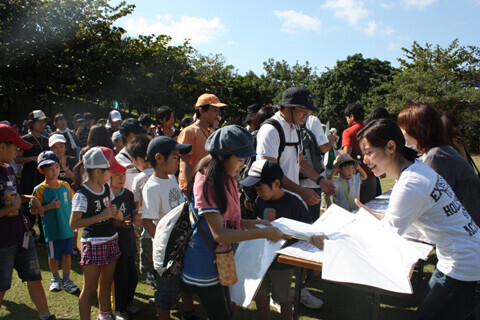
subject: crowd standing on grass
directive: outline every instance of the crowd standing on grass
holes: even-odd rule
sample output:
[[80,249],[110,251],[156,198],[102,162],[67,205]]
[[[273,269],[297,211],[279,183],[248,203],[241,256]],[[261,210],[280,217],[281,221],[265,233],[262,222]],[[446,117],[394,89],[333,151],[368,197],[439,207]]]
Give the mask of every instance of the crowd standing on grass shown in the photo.
[[[438,262],[417,313],[417,319],[475,319],[473,298],[476,282],[480,280],[480,237],[478,231],[480,220],[480,180],[467,149],[457,119],[449,114],[441,115],[434,106],[424,102],[410,104],[398,115],[398,125],[384,108],[377,108],[365,118],[365,109],[357,102],[345,106],[344,114],[348,128],[342,132],[340,149],[336,150],[336,128],[324,133],[324,125],[313,113],[318,111],[308,90],[293,86],[283,92],[281,104],[270,106],[251,104],[243,125],[221,125],[220,112],[228,106],[212,93],[200,94],[191,111],[195,116],[183,118],[176,127],[175,111],[168,106],[159,106],[153,119],[145,114],[133,119],[114,109],[101,119],[89,112],[75,114],[71,119],[64,113],[55,114],[52,120],[41,110],[32,110],[25,121],[25,132],[19,132],[6,120],[0,124],[0,307],[11,285],[14,268],[25,283],[41,319],[56,319],[49,309],[41,278],[36,246],[46,246],[51,277],[49,290],[74,294],[80,291],[78,300],[80,320],[90,319],[93,297],[98,299],[98,320],[123,320],[140,311],[134,300],[137,283],[142,280],[156,288],[152,300],[159,319],[170,319],[170,310],[181,294],[183,319],[197,319],[194,306],[196,293],[210,320],[232,319],[234,312],[228,286],[218,255],[231,253],[231,244],[251,239],[264,238],[274,241],[290,238],[269,223],[282,216],[311,224],[320,217],[322,203],[334,203],[349,211],[364,208],[403,234],[411,224],[419,228],[436,247]],[[191,211],[190,222],[195,228],[187,244],[181,273],[169,277],[154,268],[152,241],[163,218],[186,200]],[[270,319],[270,305],[279,309],[282,319],[292,319],[292,267],[273,262],[254,297],[261,319]],[[380,179],[386,174],[396,179],[389,206],[384,215],[373,212],[363,205],[381,193]],[[300,303],[311,309],[322,308],[323,301],[304,287],[308,274],[303,273]],[[80,289],[70,278],[72,262],[82,266],[83,280]],[[325,235],[312,236],[310,242],[322,250]],[[140,262],[138,271],[135,264],[137,257]],[[84,229],[78,240],[78,229]]]

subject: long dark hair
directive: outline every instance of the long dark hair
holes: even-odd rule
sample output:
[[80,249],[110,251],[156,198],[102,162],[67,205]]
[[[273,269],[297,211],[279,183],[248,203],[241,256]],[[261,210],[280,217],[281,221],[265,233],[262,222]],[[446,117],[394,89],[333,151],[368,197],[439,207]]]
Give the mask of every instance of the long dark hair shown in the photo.
[[373,147],[384,148],[386,147],[389,141],[394,141],[396,145],[396,151],[406,159],[413,162],[417,157],[417,153],[416,151],[405,146],[405,139],[398,125],[393,121],[389,119],[382,119],[370,122],[357,133],[357,140],[359,143],[362,139],[366,139]]
[[[205,175],[205,181],[203,187],[203,191],[205,198],[209,204],[216,205],[222,215],[226,210],[227,206],[226,187],[228,190],[227,178],[227,174],[225,170],[225,162],[232,156],[222,156],[221,160],[218,155],[212,154],[200,160],[198,164],[194,167],[193,174],[187,186],[187,195],[190,201],[192,199],[194,182],[197,171],[202,171]],[[215,194],[209,194],[209,188],[212,184],[214,193]]]

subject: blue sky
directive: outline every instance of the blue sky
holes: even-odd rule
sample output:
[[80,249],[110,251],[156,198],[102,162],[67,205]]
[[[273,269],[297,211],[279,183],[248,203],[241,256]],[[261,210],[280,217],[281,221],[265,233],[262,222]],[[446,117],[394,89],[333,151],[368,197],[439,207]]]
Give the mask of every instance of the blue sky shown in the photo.
[[[355,53],[362,53],[364,57],[391,61],[394,66],[398,66],[396,59],[403,56],[402,47],[410,48],[414,40],[423,45],[427,43],[446,47],[457,37],[461,45],[480,46],[480,0],[338,0],[300,1],[244,0],[240,1],[186,0],[126,0],[137,6],[132,14],[118,21],[116,25],[124,27],[132,37],[141,34],[167,34],[173,37],[172,44],[178,44],[189,38],[192,46],[202,54],[221,53],[229,64],[233,65],[242,75],[251,70],[258,74],[263,73],[263,62],[273,57],[276,61],[285,60],[292,66],[297,60],[301,65],[307,61],[320,72]],[[113,4],[120,2],[113,0]]]

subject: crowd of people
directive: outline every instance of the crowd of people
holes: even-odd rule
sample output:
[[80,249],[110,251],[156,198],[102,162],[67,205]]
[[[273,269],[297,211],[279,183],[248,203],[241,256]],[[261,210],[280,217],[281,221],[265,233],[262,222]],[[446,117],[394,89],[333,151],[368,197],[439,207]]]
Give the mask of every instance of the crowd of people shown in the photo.
[[[216,250],[244,240],[264,238],[274,241],[290,238],[269,223],[281,217],[312,223],[320,217],[322,204],[334,203],[350,212],[363,208],[402,234],[413,224],[435,245],[438,262],[417,313],[416,319],[474,319],[476,315],[473,300],[476,284],[480,279],[480,237],[478,230],[480,219],[480,179],[473,166],[455,118],[451,115],[443,115],[432,105],[422,102],[409,105],[398,115],[398,124],[385,108],[377,108],[365,119],[365,110],[358,102],[346,106],[344,114],[348,127],[342,134],[341,144],[334,128],[326,132],[320,120],[312,114],[318,111],[308,90],[294,86],[283,92],[281,104],[274,106],[250,105],[244,125],[219,125],[221,109],[229,107],[212,94],[202,94],[195,103],[193,118],[185,117],[176,128],[174,110],[167,106],[158,108],[154,120],[148,115],[124,119],[118,110],[112,110],[106,118],[96,119],[92,113],[75,114],[70,129],[66,115],[57,113],[51,122],[42,110],[31,111],[21,131],[5,120],[0,125],[0,305],[11,286],[13,268],[25,283],[42,320],[57,318],[50,312],[42,283],[36,245],[46,245],[51,276],[49,291],[80,292],[78,301],[80,320],[90,319],[93,297],[98,296],[98,320],[114,319],[123,320],[140,311],[133,301],[139,277],[156,288],[153,300],[159,319],[170,319],[170,310],[180,294],[184,319],[196,319],[193,297],[196,293],[210,320],[233,319],[233,308],[228,287],[221,284],[216,264]],[[187,199],[192,212],[191,222],[197,224],[185,253],[182,274],[167,278],[155,267],[152,243],[159,221]],[[266,274],[255,297],[258,312],[262,319],[270,319],[270,305],[278,306],[282,319],[292,319],[292,267],[274,261]],[[396,179],[385,215],[374,212],[364,205],[382,193],[380,181],[386,174]],[[302,285],[300,301],[308,308],[321,308],[324,302]],[[82,289],[70,279],[72,256],[78,256],[83,273]],[[326,235],[310,237],[311,243],[322,249]]]

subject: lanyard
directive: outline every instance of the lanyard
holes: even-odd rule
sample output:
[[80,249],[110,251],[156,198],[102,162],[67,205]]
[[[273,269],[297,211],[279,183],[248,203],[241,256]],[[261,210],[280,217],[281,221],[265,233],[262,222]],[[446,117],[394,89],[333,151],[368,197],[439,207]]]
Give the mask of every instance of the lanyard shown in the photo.
[[350,211],[354,210],[353,209],[352,203],[351,200],[349,193],[346,188],[344,183],[343,182],[339,177],[338,180],[342,186],[344,190],[347,197],[349,203]]

